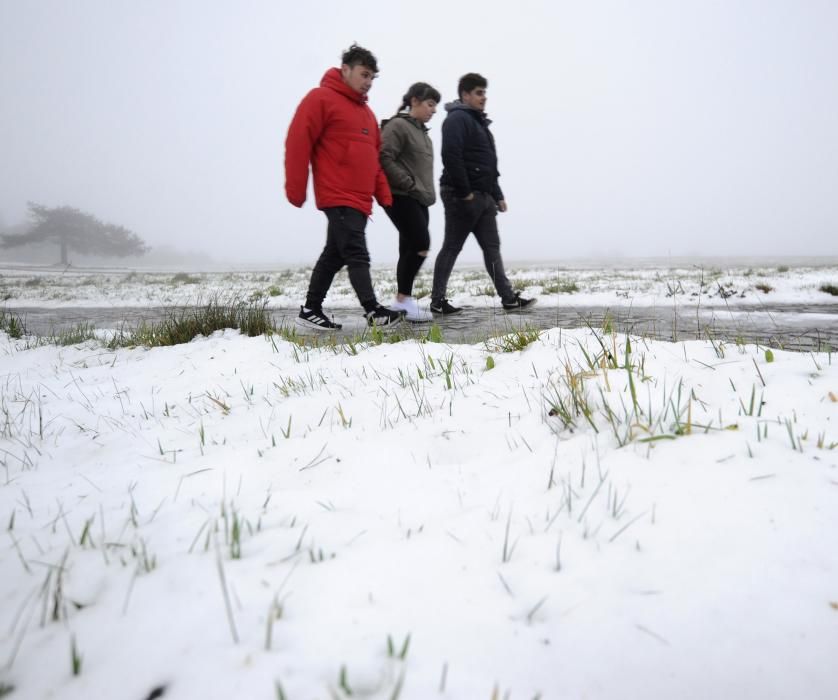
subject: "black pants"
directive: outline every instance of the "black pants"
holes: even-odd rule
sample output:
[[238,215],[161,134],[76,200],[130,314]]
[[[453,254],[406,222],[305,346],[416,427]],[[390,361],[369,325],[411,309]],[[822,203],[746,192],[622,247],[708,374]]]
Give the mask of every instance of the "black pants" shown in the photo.
[[423,205],[414,198],[403,195],[393,195],[393,206],[387,209],[387,214],[399,232],[399,259],[397,265],[397,277],[398,293],[411,297],[415,278],[427,256],[419,255],[419,251],[428,252],[430,245],[430,236],[428,228],[429,220],[428,207]]
[[313,309],[321,309],[323,302],[337,272],[346,264],[350,281],[362,306],[368,311],[374,309],[377,303],[370,276],[370,257],[366,246],[365,231],[367,218],[362,212],[350,207],[336,207],[323,209],[328,219],[327,238],[325,246],[312,272],[305,307]]
[[457,258],[469,234],[473,233],[483,253],[485,267],[498,293],[502,300],[512,300],[515,295],[505,272],[500,252],[500,242],[496,219],[497,215],[497,203],[488,193],[474,192],[474,198],[469,201],[462,200],[449,191],[443,189],[441,193],[445,212],[445,231],[443,244],[435,262],[432,299],[437,300],[445,298],[448,281]]

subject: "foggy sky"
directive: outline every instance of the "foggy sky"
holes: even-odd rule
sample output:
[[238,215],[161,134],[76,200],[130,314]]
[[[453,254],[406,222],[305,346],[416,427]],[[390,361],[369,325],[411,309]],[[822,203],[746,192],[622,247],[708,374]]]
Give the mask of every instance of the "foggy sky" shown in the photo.
[[[438,87],[445,102],[454,98],[458,76],[476,70],[489,78],[487,113],[492,118],[509,212],[499,217],[506,261],[613,255],[838,255],[838,4],[831,0],[650,0],[378,3],[254,1],[0,0],[0,219],[9,225],[24,219],[27,199],[53,206],[68,204],[133,229],[150,244],[202,251],[226,262],[313,263],[325,242],[325,217],[315,209],[312,193],[301,211],[284,200],[283,141],[297,103],[354,40],[378,56],[380,71],[369,102],[379,118],[391,116],[409,84],[421,79]],[[396,260],[398,235],[378,206],[367,230],[373,263]],[[432,259],[443,240],[442,205],[431,210]],[[430,124],[438,175],[442,109]],[[461,260],[480,259],[472,238]]]

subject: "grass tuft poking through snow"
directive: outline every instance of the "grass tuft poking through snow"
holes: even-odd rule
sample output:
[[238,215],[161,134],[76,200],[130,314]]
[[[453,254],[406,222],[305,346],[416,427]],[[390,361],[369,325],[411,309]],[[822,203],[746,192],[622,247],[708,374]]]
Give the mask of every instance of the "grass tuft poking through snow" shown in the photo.
[[189,342],[199,336],[208,336],[219,330],[236,329],[248,336],[264,335],[274,330],[270,315],[267,310],[267,302],[263,300],[247,301],[234,297],[226,299],[216,296],[205,302],[192,307],[174,308],[168,312],[167,318],[160,322],[142,322],[131,330],[122,329],[113,335],[108,344],[109,349],[140,346],[149,347],[165,347]]
[[[838,372],[829,353],[798,354],[719,339],[670,343],[616,333],[611,323],[574,330],[521,330],[470,345],[445,343],[437,326],[393,335],[368,331],[348,341],[301,339],[290,329],[256,330],[264,305],[247,302],[208,308],[199,318],[181,317],[144,334],[150,343],[44,345],[0,331],[0,517],[7,544],[0,551],[0,695],[56,698],[149,697],[149,688],[184,697],[488,698],[615,697],[691,697],[829,697],[838,682],[835,650],[838,507]],[[234,313],[242,330],[207,330]]]

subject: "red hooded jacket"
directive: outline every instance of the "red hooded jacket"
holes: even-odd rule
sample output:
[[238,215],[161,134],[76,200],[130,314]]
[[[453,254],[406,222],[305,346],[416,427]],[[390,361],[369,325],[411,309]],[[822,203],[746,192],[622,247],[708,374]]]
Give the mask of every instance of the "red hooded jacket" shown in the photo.
[[318,209],[339,206],[349,206],[362,212],[367,216],[371,215],[373,194],[381,206],[391,206],[392,197],[385,175],[380,165],[379,156],[381,141],[376,117],[366,103],[367,97],[356,92],[344,83],[339,68],[331,68],[325,74],[319,87],[310,91],[300,103],[289,127],[286,141],[285,164],[287,198],[294,206],[301,207],[306,199],[309,163],[312,167],[316,205]]

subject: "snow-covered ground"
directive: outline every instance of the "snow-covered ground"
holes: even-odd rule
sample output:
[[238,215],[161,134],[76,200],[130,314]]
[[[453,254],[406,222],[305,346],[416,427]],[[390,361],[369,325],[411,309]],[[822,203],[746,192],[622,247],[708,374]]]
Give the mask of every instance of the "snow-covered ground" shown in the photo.
[[[93,342],[77,347],[27,346],[0,333],[0,610],[0,686],[14,698],[149,698],[248,698],[512,698],[834,698],[838,692],[838,364],[828,353],[798,354],[721,342],[657,342],[585,330],[557,330],[472,346],[407,342],[305,349],[275,337],[246,338],[231,330],[171,348],[107,350]],[[627,290],[660,293],[660,281],[620,277]],[[835,271],[795,275],[788,285],[811,285],[835,278]],[[573,277],[591,295],[613,284],[597,278]],[[736,280],[768,279],[777,288],[785,277],[753,274]],[[3,276],[16,304],[25,297]],[[139,291],[167,287],[136,282]]]
[[[820,289],[824,285],[838,286],[838,264],[831,260],[802,264],[772,265],[741,261],[730,263],[715,262],[667,264],[662,261],[644,264],[629,262],[618,265],[581,264],[552,266],[538,265],[509,265],[508,274],[516,289],[546,305],[657,306],[664,304],[723,306],[774,304],[838,303],[838,298]],[[274,308],[292,308],[304,301],[311,270],[304,267],[252,272],[169,272],[120,269],[86,269],[5,265],[0,268],[0,300],[13,307],[56,306],[150,306],[190,304],[219,294],[264,299]],[[483,267],[457,265],[450,281],[448,295],[455,304],[474,306],[497,304],[494,288]],[[325,302],[331,308],[353,308],[359,306],[345,271],[339,274]],[[373,268],[373,278],[379,299],[386,304],[396,295],[394,266]],[[428,264],[421,270],[415,289],[416,296],[428,298],[432,281],[432,264]]]

